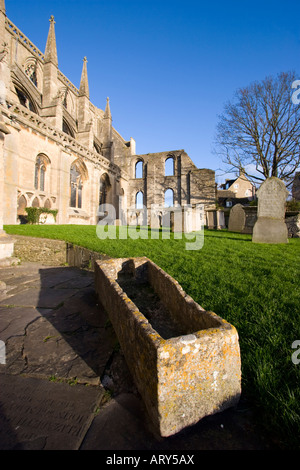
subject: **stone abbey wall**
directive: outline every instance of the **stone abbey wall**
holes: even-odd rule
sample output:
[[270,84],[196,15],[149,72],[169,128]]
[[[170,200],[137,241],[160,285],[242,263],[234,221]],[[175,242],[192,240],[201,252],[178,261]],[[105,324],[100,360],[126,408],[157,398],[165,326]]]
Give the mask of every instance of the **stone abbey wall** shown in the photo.
[[[51,16],[45,52],[41,52],[18,28],[6,15],[4,0],[0,0],[0,63],[1,69],[0,108],[5,124],[10,129],[4,140],[4,224],[20,223],[26,214],[25,208],[31,206],[58,209],[57,223],[97,224],[99,203],[110,203],[116,208],[116,218],[120,217],[119,208],[137,207],[137,193],[141,192],[144,204],[148,207],[152,204],[165,205],[165,191],[171,189],[172,205],[204,203],[207,208],[215,205],[215,176],[213,170],[197,169],[184,150],[143,155],[136,155],[134,138],[126,141],[112,125],[109,98],[103,111],[90,102],[86,57],[84,57],[79,89],[58,68],[58,50],[56,42],[54,17]],[[169,158],[173,159],[174,167],[172,174],[165,174],[165,161]],[[143,175],[137,179],[134,167],[138,161],[143,161]]]

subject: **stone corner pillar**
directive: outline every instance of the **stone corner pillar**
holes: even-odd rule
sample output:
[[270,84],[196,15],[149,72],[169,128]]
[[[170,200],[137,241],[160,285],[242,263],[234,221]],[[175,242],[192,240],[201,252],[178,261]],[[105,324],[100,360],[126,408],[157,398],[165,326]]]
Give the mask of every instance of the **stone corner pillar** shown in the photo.
[[[6,233],[3,229],[3,223],[4,205],[3,196],[0,199],[0,267],[16,264],[19,260],[13,257],[14,247],[14,240],[9,236]],[[4,195],[4,146],[5,136],[10,133],[10,131],[4,122],[1,110],[0,111],[0,194]]]

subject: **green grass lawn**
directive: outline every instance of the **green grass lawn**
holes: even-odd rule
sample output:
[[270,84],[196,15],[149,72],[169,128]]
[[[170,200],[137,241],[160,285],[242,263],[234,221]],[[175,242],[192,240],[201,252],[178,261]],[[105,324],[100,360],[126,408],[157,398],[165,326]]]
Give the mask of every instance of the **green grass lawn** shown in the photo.
[[[242,363],[242,387],[244,396],[251,401],[263,426],[268,430],[280,437],[281,441],[290,448],[299,449],[300,421],[300,364],[293,363],[292,356],[300,348],[292,349],[292,343],[296,340],[300,340],[300,239],[290,239],[287,245],[258,245],[252,243],[251,236],[223,231],[205,231],[204,244],[202,249],[188,252],[185,248],[186,240],[164,239],[154,240],[150,239],[111,239],[101,240],[97,238],[95,226],[56,225],[54,226],[20,225],[4,227],[7,233],[50,238],[61,239],[116,257],[147,256],[177,280],[188,294],[205,309],[213,311],[234,325],[239,333]],[[124,227],[120,233],[124,237]]]

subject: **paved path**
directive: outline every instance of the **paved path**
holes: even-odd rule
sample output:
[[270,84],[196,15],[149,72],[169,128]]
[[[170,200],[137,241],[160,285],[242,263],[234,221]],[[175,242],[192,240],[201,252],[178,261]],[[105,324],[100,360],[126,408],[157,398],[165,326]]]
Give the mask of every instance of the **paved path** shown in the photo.
[[5,345],[5,364],[0,364],[0,449],[51,449],[128,450],[168,450],[172,451],[236,449],[265,449],[267,445],[254,426],[250,409],[242,399],[236,410],[228,410],[220,414],[206,418],[196,425],[170,438],[160,439],[151,434],[147,416],[137,391],[133,383],[116,337],[105,312],[99,303],[94,292],[92,272],[75,268],[46,266],[38,263],[23,262],[19,266],[0,268],[0,339]]

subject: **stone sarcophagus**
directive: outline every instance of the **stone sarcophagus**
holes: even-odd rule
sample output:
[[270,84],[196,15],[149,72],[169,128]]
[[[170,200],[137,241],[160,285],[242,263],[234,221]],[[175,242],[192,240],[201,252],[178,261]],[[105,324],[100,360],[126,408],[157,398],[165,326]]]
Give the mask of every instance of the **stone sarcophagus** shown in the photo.
[[115,259],[95,262],[95,286],[100,301],[107,312],[117,335],[128,366],[154,426],[154,430],[164,437],[175,434],[184,428],[197,422],[202,418],[236,405],[239,401],[241,390],[241,368],[239,344],[237,331],[233,326],[212,312],[206,311],[184,292],[179,283],[147,258],[134,258],[132,259]]

